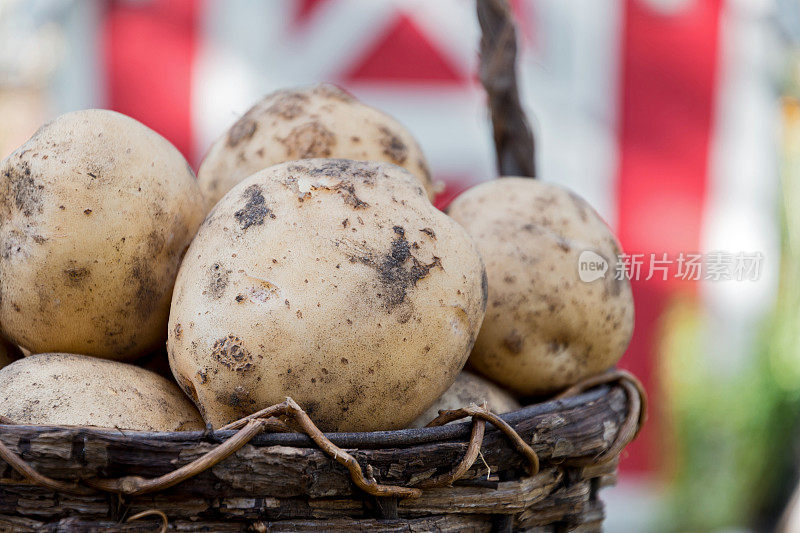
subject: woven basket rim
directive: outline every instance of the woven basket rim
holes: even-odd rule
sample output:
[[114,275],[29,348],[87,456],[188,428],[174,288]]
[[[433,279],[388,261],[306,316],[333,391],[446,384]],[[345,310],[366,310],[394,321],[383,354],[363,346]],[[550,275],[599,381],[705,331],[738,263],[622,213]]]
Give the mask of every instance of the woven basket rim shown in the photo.
[[[456,440],[466,440],[470,435],[471,422],[466,421],[442,426],[383,431],[339,433],[325,433],[326,437],[336,445],[343,448],[384,449],[414,446]],[[206,440],[215,443],[235,435],[236,430],[217,431],[213,432],[203,431],[157,432],[126,430],[88,426],[49,426],[18,424],[5,427],[29,428],[44,432],[55,432],[68,429],[73,436],[76,430],[84,435],[117,433],[128,439],[163,442],[181,442]],[[605,385],[571,397],[531,404],[514,411],[499,416],[502,419],[512,425],[535,416],[561,411],[596,400],[609,393],[611,386]],[[250,444],[258,446],[283,446],[301,448],[317,448],[316,444],[306,435],[301,433],[262,433],[251,439]]]

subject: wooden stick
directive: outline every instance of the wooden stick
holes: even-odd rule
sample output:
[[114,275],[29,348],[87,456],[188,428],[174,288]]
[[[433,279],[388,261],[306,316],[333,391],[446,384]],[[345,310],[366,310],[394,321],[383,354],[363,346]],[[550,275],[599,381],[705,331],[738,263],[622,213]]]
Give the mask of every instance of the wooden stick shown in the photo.
[[516,62],[517,51],[515,26],[513,14],[506,0],[477,0],[477,12],[482,34],[480,45],[480,79],[486,91],[492,120],[494,141],[496,149],[498,174],[502,176],[519,176],[536,177],[534,139],[520,100],[517,81]]

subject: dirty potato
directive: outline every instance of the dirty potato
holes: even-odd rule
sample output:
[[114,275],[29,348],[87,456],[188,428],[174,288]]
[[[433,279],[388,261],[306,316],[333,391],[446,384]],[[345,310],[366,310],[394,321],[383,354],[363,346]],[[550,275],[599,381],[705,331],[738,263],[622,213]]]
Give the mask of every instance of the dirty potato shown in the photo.
[[485,401],[489,410],[496,414],[501,414],[520,409],[520,403],[510,394],[498,386],[482,377],[467,371],[461,371],[452,386],[431,406],[410,425],[411,428],[422,428],[438,416],[439,410],[453,410],[468,406],[473,403],[480,406]]
[[23,358],[0,370],[0,414],[19,424],[89,426],[148,431],[183,431],[203,429],[204,425],[197,410],[174,383],[146,370],[128,364],[85,356],[59,353],[46,353]]
[[219,139],[212,145],[198,172],[198,179],[209,208],[218,202],[227,191],[252,173],[281,162],[310,158],[342,158],[391,162],[404,167],[418,178],[432,199],[435,192],[425,159],[416,141],[405,128],[390,116],[360,102],[343,90],[331,84],[321,84],[317,86],[282,90],[269,94],[249,110]]
[[[447,211],[475,240],[486,263],[489,298],[485,320],[470,359],[471,366],[493,380],[521,394],[549,394],[613,366],[623,354],[631,338],[634,318],[631,289],[628,280],[615,278],[620,247],[608,227],[587,202],[567,189],[526,178],[503,178],[478,185],[458,197]],[[607,264],[606,274],[593,281],[581,281],[578,274],[579,260],[583,252],[585,257],[599,258]]]
[[66,352],[129,360],[152,349],[165,341],[171,291],[181,258],[203,217],[204,207],[199,187],[183,157],[169,142],[139,122],[118,113],[102,110],[86,110],[66,114],[41,128],[31,139],[0,163],[0,321],[4,335],[32,353]]
[[178,382],[199,407],[206,421],[217,427],[292,396],[325,431],[364,431],[405,427],[449,387],[467,359],[485,310],[485,274],[479,254],[464,230],[431,205],[420,183],[406,170],[391,164],[334,159],[311,159],[280,164],[253,175],[232,189],[208,215],[187,253],[176,282],[170,318],[168,346],[171,367]]

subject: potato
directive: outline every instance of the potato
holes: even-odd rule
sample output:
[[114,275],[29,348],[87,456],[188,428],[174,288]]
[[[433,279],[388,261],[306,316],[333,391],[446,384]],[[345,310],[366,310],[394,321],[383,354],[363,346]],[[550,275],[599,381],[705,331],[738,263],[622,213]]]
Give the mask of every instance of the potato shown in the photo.
[[439,410],[452,410],[467,406],[473,403],[481,406],[485,400],[489,409],[496,414],[501,414],[516,410],[520,408],[519,402],[507,392],[493,383],[477,375],[467,371],[461,371],[452,386],[431,406],[408,427],[415,428],[422,428],[438,416]]
[[[486,263],[489,298],[486,316],[469,364],[494,381],[524,395],[549,394],[611,367],[620,359],[630,340],[633,329],[634,311],[630,285],[627,279],[616,279],[617,261],[620,250],[614,235],[588,203],[567,189],[526,178],[505,178],[480,184],[461,195],[451,205],[448,212],[475,240]],[[585,251],[599,255],[608,265],[605,276],[590,282],[581,281],[578,274],[579,256]]]
[[198,412],[175,384],[153,373],[129,364],[78,355],[59,353],[46,353],[23,358],[0,370],[0,413],[18,424],[90,426],[148,431],[183,431],[204,429],[204,425]]
[[292,396],[325,431],[363,431],[406,427],[452,384],[465,362],[478,332],[485,307],[484,272],[479,253],[463,229],[431,205],[420,183],[408,172],[392,164],[330,159],[312,159],[275,165],[250,177],[232,189],[208,215],[186,255],[176,282],[170,317],[168,347],[171,367],[180,385],[195,402],[206,421],[217,427]]
[[66,114],[41,128],[29,141],[0,163],[0,321],[5,336],[33,353],[54,352],[78,353],[122,360],[132,359],[164,343],[172,288],[180,260],[205,215],[202,194],[184,158],[169,142],[139,122],[118,113],[102,110],[86,110]]
[[278,163],[307,158],[342,158],[391,162],[404,167],[418,178],[432,199],[435,191],[424,156],[412,135],[393,118],[378,110],[361,103],[348,93],[333,85],[321,84],[316,86],[283,90],[269,94],[249,110],[220,138],[211,147],[199,169],[198,180],[209,207],[217,203],[228,190],[253,173]]

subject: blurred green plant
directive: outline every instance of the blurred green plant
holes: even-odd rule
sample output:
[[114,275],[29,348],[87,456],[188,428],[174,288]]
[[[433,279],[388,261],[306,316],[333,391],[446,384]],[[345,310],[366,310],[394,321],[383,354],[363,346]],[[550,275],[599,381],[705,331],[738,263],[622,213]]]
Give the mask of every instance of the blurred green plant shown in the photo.
[[759,531],[772,531],[797,480],[798,453],[797,446],[800,435],[800,260],[800,122],[800,101],[788,98],[784,103],[784,137],[781,170],[783,203],[780,210],[782,252],[779,277],[779,293],[774,307],[764,321],[752,355],[741,369],[728,373],[706,355],[703,350],[711,343],[702,312],[694,299],[677,300],[665,318],[661,360],[666,402],[675,438],[670,504],[662,521],[664,531],[708,531],[747,526]]

